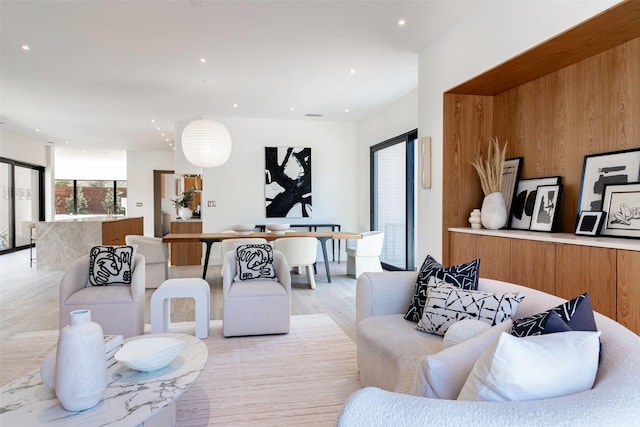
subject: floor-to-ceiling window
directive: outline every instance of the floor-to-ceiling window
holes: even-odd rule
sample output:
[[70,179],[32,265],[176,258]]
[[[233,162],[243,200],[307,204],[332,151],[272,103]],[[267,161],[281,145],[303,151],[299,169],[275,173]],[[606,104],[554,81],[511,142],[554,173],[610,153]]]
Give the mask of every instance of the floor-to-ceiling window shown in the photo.
[[0,185],[2,189],[2,197],[0,205],[0,253],[27,247],[30,243],[30,230],[29,223],[44,220],[44,199],[42,190],[44,181],[44,167],[19,162],[4,158],[0,158]]
[[375,230],[384,231],[385,235],[381,261],[385,269],[394,270],[415,270],[414,218],[415,194],[415,166],[414,168],[416,130],[373,146],[370,150],[371,192],[371,228]]
[[120,215],[126,213],[127,203],[127,181],[117,180],[55,180],[55,196],[56,218],[61,219],[71,215]]

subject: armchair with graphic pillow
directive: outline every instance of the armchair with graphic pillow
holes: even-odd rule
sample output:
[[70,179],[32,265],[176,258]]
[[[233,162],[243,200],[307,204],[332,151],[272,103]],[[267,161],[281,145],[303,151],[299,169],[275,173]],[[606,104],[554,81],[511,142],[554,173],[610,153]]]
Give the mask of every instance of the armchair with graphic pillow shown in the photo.
[[337,426],[391,426],[422,425],[437,426],[476,425],[480,426],[635,425],[640,417],[640,337],[613,320],[593,311],[588,294],[579,295],[568,301],[524,286],[478,277],[480,260],[445,268],[429,255],[418,272],[365,273],[358,279],[356,295],[357,355],[363,389],[357,391],[346,402],[337,421]]

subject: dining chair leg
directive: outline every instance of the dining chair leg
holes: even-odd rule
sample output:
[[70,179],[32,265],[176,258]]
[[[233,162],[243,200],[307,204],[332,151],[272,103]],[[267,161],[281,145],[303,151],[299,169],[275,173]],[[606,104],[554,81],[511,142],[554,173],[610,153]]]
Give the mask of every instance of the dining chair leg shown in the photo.
[[315,290],[316,288],[315,277],[313,269],[313,265],[308,265],[306,266],[307,274],[308,278],[311,289]]

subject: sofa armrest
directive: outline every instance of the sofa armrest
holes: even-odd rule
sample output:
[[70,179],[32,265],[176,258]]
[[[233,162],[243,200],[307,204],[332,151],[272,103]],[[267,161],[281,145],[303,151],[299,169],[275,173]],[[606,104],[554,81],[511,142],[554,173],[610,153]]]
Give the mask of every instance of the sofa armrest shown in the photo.
[[416,285],[417,273],[409,271],[395,271],[393,272],[380,272],[374,273],[370,272],[364,273],[358,277],[356,291],[356,324],[365,318],[373,315],[405,313],[409,306]]
[[89,255],[84,255],[73,262],[63,276],[61,280],[59,291],[59,303],[62,304],[73,294],[87,286],[89,277]]

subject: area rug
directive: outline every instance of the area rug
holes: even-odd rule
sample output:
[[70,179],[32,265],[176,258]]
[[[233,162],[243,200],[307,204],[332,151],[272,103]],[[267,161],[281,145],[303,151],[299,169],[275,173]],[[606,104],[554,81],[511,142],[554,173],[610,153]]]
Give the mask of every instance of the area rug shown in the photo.
[[[177,426],[275,426],[294,425],[333,426],[345,399],[360,386],[355,344],[327,314],[292,316],[290,334],[281,335],[223,338],[221,320],[210,321],[210,338],[203,340],[209,351],[207,364],[197,381],[177,401]],[[3,344],[0,352],[1,380],[3,384],[38,367],[47,351],[55,347],[58,331],[43,331],[17,335]],[[171,324],[171,332],[194,333],[195,327],[193,321]]]

